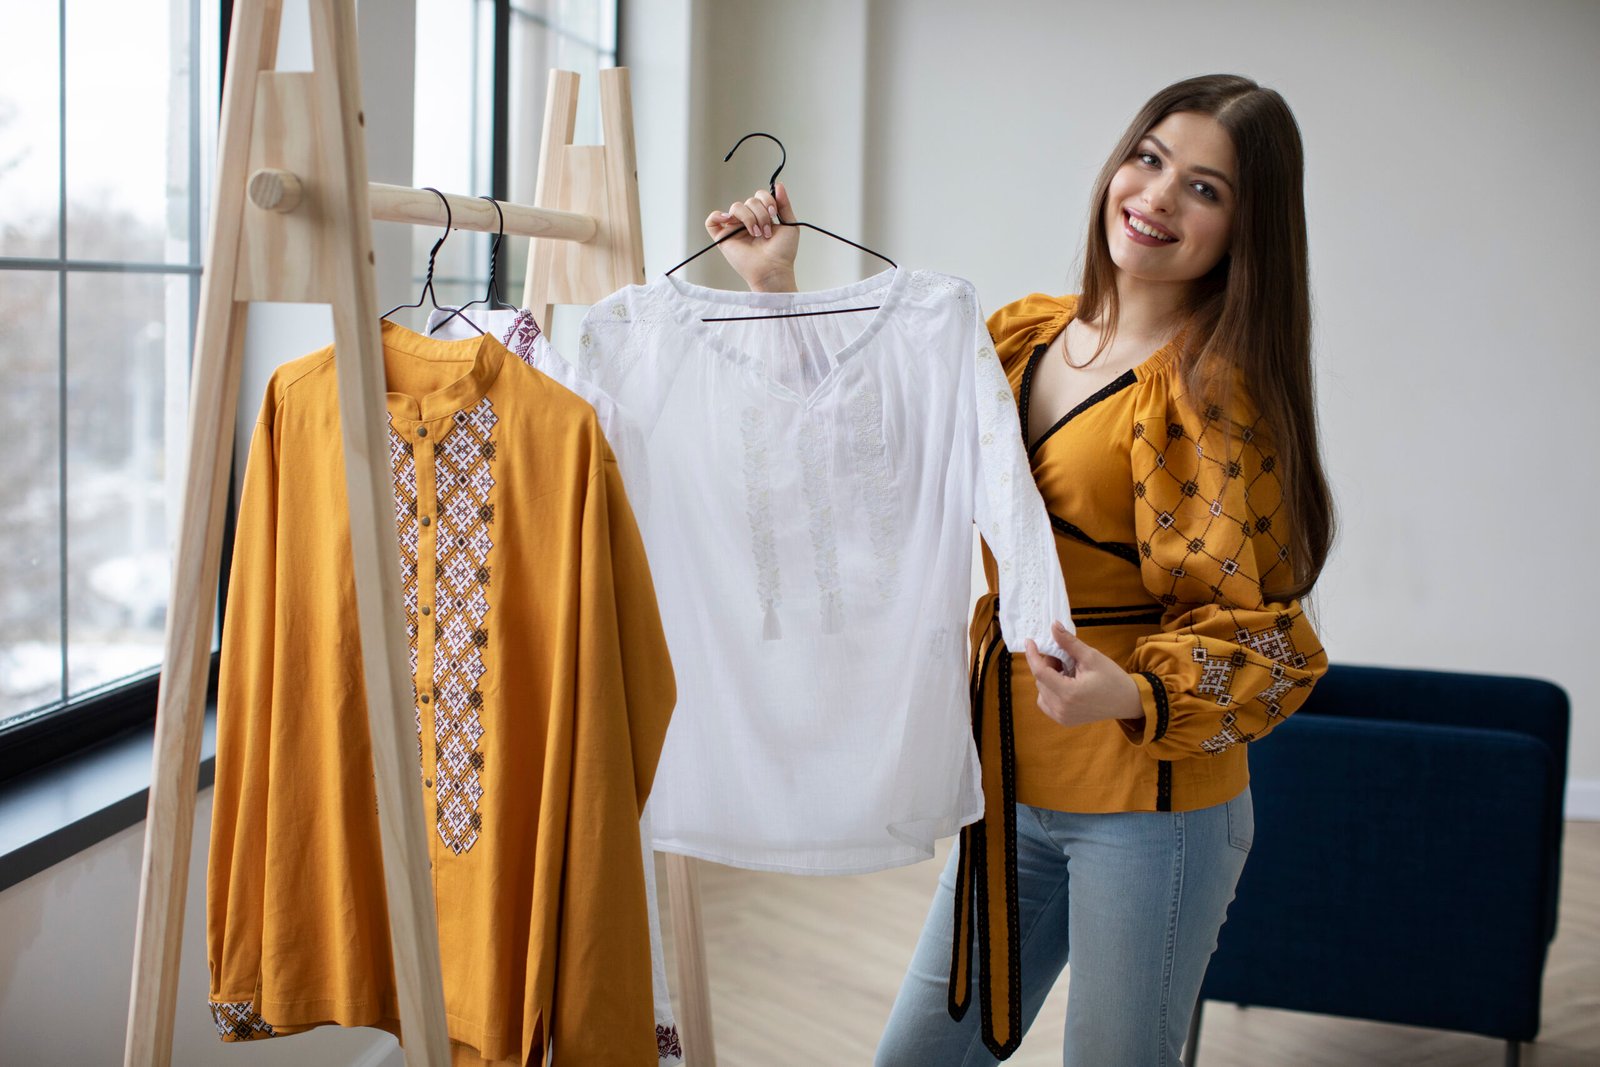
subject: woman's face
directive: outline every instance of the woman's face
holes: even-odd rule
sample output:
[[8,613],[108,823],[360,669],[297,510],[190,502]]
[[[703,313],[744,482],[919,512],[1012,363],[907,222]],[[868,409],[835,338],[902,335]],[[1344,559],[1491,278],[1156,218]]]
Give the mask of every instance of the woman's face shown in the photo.
[[1230,135],[1212,116],[1189,112],[1176,112],[1165,117],[1140,140],[1132,156],[1115,172],[1108,189],[1105,224],[1111,259],[1125,278],[1154,283],[1188,283],[1205,276],[1228,251],[1237,200],[1236,155]]

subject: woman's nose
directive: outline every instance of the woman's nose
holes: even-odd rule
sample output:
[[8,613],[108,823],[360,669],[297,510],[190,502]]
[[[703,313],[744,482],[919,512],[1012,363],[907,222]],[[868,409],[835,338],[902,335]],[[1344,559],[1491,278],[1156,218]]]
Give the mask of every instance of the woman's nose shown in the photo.
[[1175,203],[1177,182],[1169,171],[1152,177],[1149,183],[1145,187],[1143,199],[1152,211],[1170,213]]

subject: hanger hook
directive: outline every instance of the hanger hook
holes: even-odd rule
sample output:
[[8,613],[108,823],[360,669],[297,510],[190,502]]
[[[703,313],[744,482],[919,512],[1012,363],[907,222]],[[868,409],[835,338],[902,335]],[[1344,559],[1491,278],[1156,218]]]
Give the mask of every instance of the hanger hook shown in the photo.
[[[433,292],[432,286],[435,269],[435,262],[437,254],[451,231],[453,219],[448,199],[444,194],[434,187],[422,187],[438,196],[445,210],[446,220],[444,231],[432,246],[429,253],[427,270],[423,292],[431,296]],[[438,299],[434,297],[435,307]]]
[[742,136],[724,158],[724,162],[728,162],[743,143],[753,137],[759,137],[766,138],[774,142],[779,147],[782,157],[778,166],[769,179],[769,192],[775,196],[775,185],[777,178],[786,164],[787,154],[782,142],[773,135],[762,132],[753,132]]
[[502,207],[492,196],[480,196],[479,199],[487,200],[496,210],[498,221],[498,231],[495,238],[497,242],[505,236],[505,226]]
[[497,284],[497,270],[499,251],[505,235],[505,227],[503,211],[497,200],[491,196],[481,196],[478,198],[486,200],[494,206],[498,219],[498,229],[491,246],[487,286],[485,300],[489,302],[491,309],[500,302]]
[[446,221],[443,235],[440,240],[442,241],[449,233],[453,226],[453,219],[448,199],[439,189],[432,187],[423,187],[424,190],[434,193],[440,200],[446,215]]

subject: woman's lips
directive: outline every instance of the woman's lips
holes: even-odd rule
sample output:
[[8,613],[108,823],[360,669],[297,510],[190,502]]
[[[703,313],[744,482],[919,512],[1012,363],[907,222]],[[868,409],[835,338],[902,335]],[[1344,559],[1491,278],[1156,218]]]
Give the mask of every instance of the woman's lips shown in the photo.
[[1123,227],[1125,235],[1135,243],[1149,247],[1163,247],[1177,243],[1178,239],[1163,228],[1125,209],[1123,213]]

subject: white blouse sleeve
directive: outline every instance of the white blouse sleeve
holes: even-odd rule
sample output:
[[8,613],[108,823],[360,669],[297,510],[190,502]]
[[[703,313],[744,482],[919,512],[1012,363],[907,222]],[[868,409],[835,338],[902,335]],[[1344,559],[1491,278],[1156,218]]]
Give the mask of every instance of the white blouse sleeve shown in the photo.
[[1051,622],[1058,621],[1072,631],[1071,612],[1050,520],[1029,468],[1014,395],[985,326],[985,319],[974,295],[964,301],[972,314],[970,350],[974,355],[973,416],[968,422],[969,446],[975,455],[974,519],[997,564],[999,620],[1007,648],[1014,653],[1024,652],[1026,639],[1032,638],[1041,652],[1072,663],[1051,635]]

